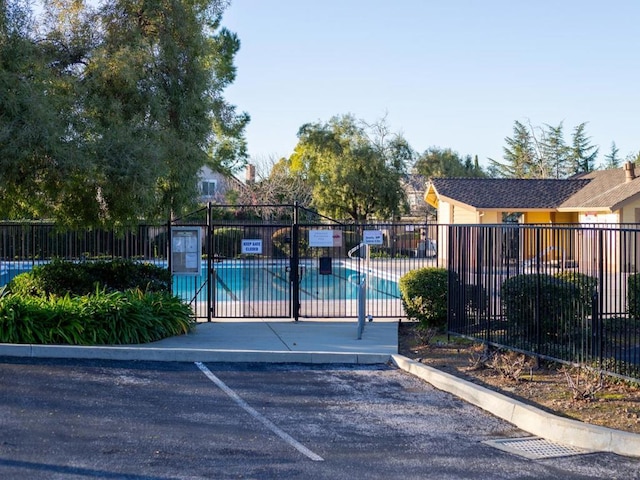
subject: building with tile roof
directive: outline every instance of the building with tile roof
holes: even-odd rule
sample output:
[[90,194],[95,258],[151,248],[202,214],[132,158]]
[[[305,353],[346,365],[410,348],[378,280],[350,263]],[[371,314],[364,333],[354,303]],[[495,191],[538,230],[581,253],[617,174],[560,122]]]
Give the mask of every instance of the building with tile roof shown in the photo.
[[640,223],[640,175],[636,175],[634,164],[629,162],[619,169],[594,171],[567,179],[497,179],[475,178],[433,178],[427,184],[424,200],[438,211],[438,223],[453,224],[502,224],[506,214],[519,213],[521,223],[529,224],[538,223],[605,223],[609,224]]
[[[538,248],[540,231],[529,230],[518,237],[518,248],[532,258],[546,255],[548,260],[570,259],[575,262],[597,262],[598,256],[589,245],[595,244],[586,237],[596,235],[595,230],[573,229],[567,228],[568,224],[586,227],[597,227],[606,231],[602,247],[615,254],[609,256],[615,264],[628,270],[634,265],[640,265],[640,239],[640,235],[621,235],[622,230],[637,229],[640,222],[640,172],[636,173],[636,166],[629,161],[623,168],[595,171],[565,179],[497,179],[475,178],[433,178],[426,184],[425,202],[437,210],[437,223],[452,225],[500,225],[516,219],[519,224],[537,226],[561,226],[554,230],[546,228],[543,235],[552,236],[544,239],[545,249]],[[446,230],[439,229],[438,245],[447,245]],[[447,249],[439,247],[439,256],[445,256]]]

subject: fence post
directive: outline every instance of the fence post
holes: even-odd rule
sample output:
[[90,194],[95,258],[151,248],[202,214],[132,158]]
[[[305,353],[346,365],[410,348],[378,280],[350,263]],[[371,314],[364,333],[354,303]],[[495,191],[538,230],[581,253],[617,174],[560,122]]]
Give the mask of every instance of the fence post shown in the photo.
[[172,255],[171,234],[172,220],[170,216],[167,222],[166,248],[167,265],[170,275],[170,288],[173,292],[173,275],[171,274],[172,270]]
[[604,260],[604,232],[602,229],[598,231],[598,276],[600,280],[600,286],[599,290],[600,294],[598,300],[597,330],[598,340],[598,365],[601,369],[603,365],[603,330],[602,313],[605,306],[600,302],[603,302],[604,282],[605,269]]
[[601,358],[601,342],[600,321],[598,299],[599,295],[597,289],[592,293],[591,301],[592,299],[591,314],[591,346],[592,358],[594,357]]
[[[457,298],[457,285],[453,276],[454,268],[453,264],[454,254],[453,239],[456,238],[453,225],[450,224],[445,226],[447,231],[448,242],[445,244],[447,249],[447,262],[446,266],[447,270],[448,285],[447,302],[447,333],[449,334],[453,329],[455,320],[458,316],[458,312],[455,310],[457,305],[459,304],[459,299],[454,297],[454,290]],[[458,226],[458,231],[462,227]]]
[[207,280],[208,284],[207,293],[207,321],[211,323],[215,302],[215,279],[213,273],[213,248],[212,213],[212,207],[211,202],[208,202],[207,207],[207,218],[206,225],[207,232],[206,236],[207,248]]
[[293,317],[296,323],[299,319],[300,302],[299,295],[299,206],[297,200],[294,204],[293,219],[291,241],[290,277],[291,286],[292,312]]
[[535,269],[536,275],[536,290],[534,314],[534,321],[536,345],[536,353],[539,357],[542,347],[541,332],[541,317],[540,313],[541,301],[540,302],[541,294],[541,274],[540,267],[541,269],[540,260],[541,260],[540,253],[542,251],[541,232],[540,228],[535,229],[536,234],[535,239],[535,254],[534,259],[536,259]]

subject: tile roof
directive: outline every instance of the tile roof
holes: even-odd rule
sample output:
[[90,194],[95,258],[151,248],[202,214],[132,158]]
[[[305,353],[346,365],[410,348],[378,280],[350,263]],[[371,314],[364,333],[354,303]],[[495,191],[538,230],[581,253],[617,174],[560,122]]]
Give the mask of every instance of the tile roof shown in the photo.
[[637,177],[630,181],[625,181],[625,172],[623,168],[618,169],[604,170],[591,172],[583,175],[578,178],[582,179],[586,179],[590,180],[588,184],[574,195],[563,202],[559,207],[560,210],[571,209],[605,208],[613,211],[618,210],[623,204],[640,194],[640,177]]
[[554,179],[499,179],[477,178],[432,178],[431,183],[440,197],[444,197],[481,209],[556,209],[590,183],[592,179],[588,178],[579,178],[558,180]]

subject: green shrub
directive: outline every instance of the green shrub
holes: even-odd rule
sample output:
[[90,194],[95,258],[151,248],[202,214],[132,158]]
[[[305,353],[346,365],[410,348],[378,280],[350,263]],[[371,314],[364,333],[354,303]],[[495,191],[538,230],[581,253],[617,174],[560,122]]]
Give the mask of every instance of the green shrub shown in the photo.
[[103,288],[109,291],[122,291],[134,289],[141,289],[146,291],[157,292],[161,291],[168,292],[171,290],[171,275],[168,269],[164,267],[160,267],[149,263],[141,263],[123,259],[115,259],[110,261],[88,262],[85,264],[89,274],[94,283],[98,283]]
[[637,273],[629,275],[627,283],[628,290],[627,291],[627,307],[629,315],[632,319],[640,320],[640,273]]
[[598,284],[597,278],[577,272],[569,271],[555,273],[554,277],[558,278],[571,283],[578,288],[580,298],[580,302],[585,311],[586,312],[590,312],[593,304],[593,296]]
[[536,315],[539,320],[539,331],[542,341],[556,343],[563,340],[565,336],[579,333],[586,313],[581,298],[580,288],[574,283],[546,274],[524,274],[509,278],[503,282],[501,291],[504,313],[508,322],[511,336],[519,336],[527,332],[532,333],[536,331]]
[[237,258],[241,253],[241,245],[244,234],[242,228],[232,227],[214,228],[213,235],[213,249],[214,255],[226,258]]
[[422,328],[441,328],[445,326],[447,321],[447,302],[448,280],[448,270],[441,268],[428,267],[410,271],[401,277],[399,281],[399,287],[405,312],[408,317],[419,321]]
[[[292,227],[284,227],[275,231],[272,235],[272,240],[275,250],[283,257],[288,257],[292,255],[291,245],[292,239]],[[301,227],[298,229],[299,241],[299,257],[310,257],[312,252],[308,242],[309,232],[309,228]]]
[[193,328],[192,310],[178,298],[166,292],[148,292],[144,293],[140,290],[129,290],[125,292],[108,292],[97,290],[93,294],[73,297],[68,295],[56,297],[6,295],[0,299],[0,343],[95,345],[131,344],[151,342],[167,337],[186,333]]
[[94,292],[97,285],[101,290],[112,291],[123,291],[131,289],[139,289],[152,292],[160,291],[169,292],[171,288],[171,275],[167,268],[161,267],[146,263],[139,263],[129,260],[115,259],[117,260],[74,263],[56,260],[52,263],[36,267],[32,270],[14,277],[9,285],[9,290],[14,294],[26,296],[46,296],[50,295],[63,296],[67,294],[78,296],[84,295]]

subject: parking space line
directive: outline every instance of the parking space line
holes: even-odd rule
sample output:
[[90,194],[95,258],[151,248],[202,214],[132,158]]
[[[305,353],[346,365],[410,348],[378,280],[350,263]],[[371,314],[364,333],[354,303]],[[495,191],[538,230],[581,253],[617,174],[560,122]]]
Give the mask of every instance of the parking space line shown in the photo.
[[216,376],[201,362],[195,362],[195,364],[205,375],[242,408],[253,417],[262,423],[275,434],[308,458],[314,461],[323,461],[324,459],[310,450],[281,429],[253,408],[237,394]]

